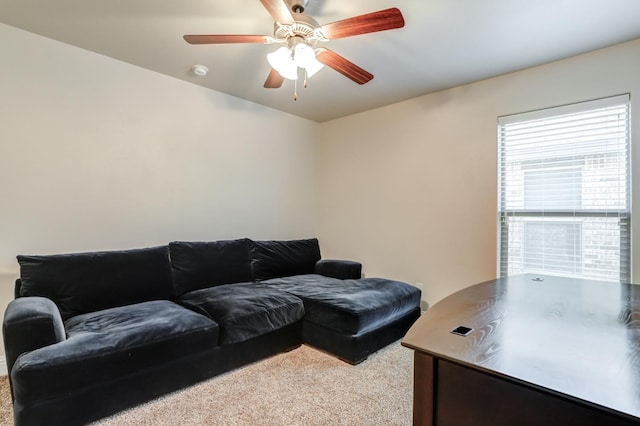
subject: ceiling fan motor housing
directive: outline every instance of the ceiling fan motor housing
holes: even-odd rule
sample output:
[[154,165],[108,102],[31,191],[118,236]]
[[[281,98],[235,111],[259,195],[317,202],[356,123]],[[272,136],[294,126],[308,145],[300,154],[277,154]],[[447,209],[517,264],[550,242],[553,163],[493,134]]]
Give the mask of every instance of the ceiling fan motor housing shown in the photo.
[[290,25],[283,25],[277,22],[274,25],[274,38],[277,40],[286,40],[292,37],[300,37],[306,40],[310,41],[318,37],[318,31],[320,27],[319,23],[314,19],[306,15],[297,13],[293,13],[294,23]]

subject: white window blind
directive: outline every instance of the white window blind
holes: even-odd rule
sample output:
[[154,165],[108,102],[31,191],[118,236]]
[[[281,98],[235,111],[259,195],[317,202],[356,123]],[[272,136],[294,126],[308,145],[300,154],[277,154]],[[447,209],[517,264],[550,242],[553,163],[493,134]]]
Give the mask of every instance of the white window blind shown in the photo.
[[498,171],[499,255],[499,272],[501,276],[523,273],[535,273],[628,282],[630,278],[630,161],[629,94],[498,118],[499,167]]

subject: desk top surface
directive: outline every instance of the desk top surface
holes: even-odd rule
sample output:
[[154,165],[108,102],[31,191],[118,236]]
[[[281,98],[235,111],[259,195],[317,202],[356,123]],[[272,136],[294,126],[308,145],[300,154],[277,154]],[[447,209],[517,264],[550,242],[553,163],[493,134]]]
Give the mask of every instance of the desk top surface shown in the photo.
[[[640,417],[640,285],[614,283],[536,275],[522,275],[489,281],[466,288],[440,301],[422,315],[405,336],[402,344],[413,349],[495,375],[518,381],[613,411]],[[468,335],[462,336],[450,333],[458,326],[473,328]]]

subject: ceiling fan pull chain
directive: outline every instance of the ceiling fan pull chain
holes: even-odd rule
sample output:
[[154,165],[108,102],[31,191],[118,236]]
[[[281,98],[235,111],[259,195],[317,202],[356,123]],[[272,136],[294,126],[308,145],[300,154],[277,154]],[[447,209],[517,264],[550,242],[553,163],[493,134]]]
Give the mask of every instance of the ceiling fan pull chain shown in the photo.
[[305,72],[304,83],[304,87],[306,90],[307,86],[307,82],[308,74],[306,69],[305,67],[304,73]]
[[297,101],[297,80],[298,79],[294,80],[294,101]]

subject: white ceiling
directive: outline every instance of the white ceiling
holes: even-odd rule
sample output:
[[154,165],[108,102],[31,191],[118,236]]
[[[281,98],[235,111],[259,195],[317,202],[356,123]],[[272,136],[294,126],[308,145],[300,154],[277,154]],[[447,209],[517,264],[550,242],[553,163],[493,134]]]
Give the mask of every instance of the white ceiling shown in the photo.
[[[323,24],[391,7],[399,7],[407,23],[404,28],[331,41],[323,44],[373,74],[376,78],[361,87],[331,69],[326,68],[310,79],[308,88],[298,87],[298,101],[293,100],[293,81],[286,81],[280,89],[264,89],[263,84],[270,70],[265,56],[278,45],[189,45],[181,38],[185,34],[273,34],[273,20],[258,0],[0,0],[0,22],[263,105],[320,122],[344,116],[441,90],[564,58],[640,37],[640,0],[371,0],[365,1],[311,0],[305,12]],[[198,78],[190,70],[193,64],[201,64],[210,68],[207,76]]]

